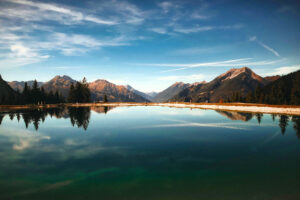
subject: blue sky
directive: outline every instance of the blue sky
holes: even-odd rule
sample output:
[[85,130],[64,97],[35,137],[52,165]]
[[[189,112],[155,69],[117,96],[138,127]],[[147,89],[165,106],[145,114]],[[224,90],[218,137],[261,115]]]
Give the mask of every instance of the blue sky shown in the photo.
[[119,0],[91,1],[76,1],[72,0],[58,1],[0,0],[0,73],[6,81],[19,80],[33,80],[46,81],[57,75],[68,75],[79,81],[84,75],[90,82],[99,79],[106,79],[117,84],[128,84],[137,89],[145,92],[154,91],[160,91],[177,81],[190,82],[208,81],[229,69],[248,66],[261,76],[283,74],[300,69],[300,4],[296,1],[282,1],[276,0],[262,1],[238,1],[222,0],[210,1],[206,0],[190,1],[123,1]]

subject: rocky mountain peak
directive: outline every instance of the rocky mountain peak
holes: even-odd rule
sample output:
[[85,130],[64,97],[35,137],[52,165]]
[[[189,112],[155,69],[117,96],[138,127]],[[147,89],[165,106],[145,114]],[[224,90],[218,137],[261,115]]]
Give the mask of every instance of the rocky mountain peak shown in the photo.
[[194,83],[190,85],[195,86],[202,84],[206,84],[208,82],[204,81],[200,81],[202,82],[194,82]]
[[227,79],[232,79],[244,73],[254,79],[260,81],[258,82],[262,82],[263,80],[263,78],[258,75],[251,70],[251,69],[247,67],[243,67],[241,68],[235,68],[231,69],[217,77],[218,79],[222,79],[222,81],[229,80]]
[[61,75],[57,75],[52,79],[49,81],[68,81],[66,80],[71,81],[76,81],[74,80],[70,77],[66,75],[60,76]]

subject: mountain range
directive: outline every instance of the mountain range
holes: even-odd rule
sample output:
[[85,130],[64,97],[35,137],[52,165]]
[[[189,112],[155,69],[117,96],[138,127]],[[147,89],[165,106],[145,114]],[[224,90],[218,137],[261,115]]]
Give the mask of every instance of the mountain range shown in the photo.
[[[114,84],[106,80],[99,79],[95,81],[88,83],[88,86],[91,92],[91,97],[92,101],[102,101],[105,94],[110,102],[169,102],[167,101],[175,102],[218,102],[223,99],[224,100],[230,97],[233,93],[238,92],[244,95],[254,91],[259,86],[263,87],[269,85],[284,78],[279,76],[262,77],[253,72],[250,68],[246,67],[242,68],[233,68],[218,76],[210,82],[196,82],[192,84],[177,82],[159,93],[151,92],[153,93],[144,93],[135,89],[129,85],[124,86]],[[53,92],[57,90],[66,98],[68,94],[71,84],[75,84],[77,81],[68,76],[64,75],[65,76],[56,76],[52,79],[46,82],[38,82],[38,85],[43,87],[48,93],[51,89]],[[22,91],[25,82],[12,81],[8,83],[10,87],[16,90]],[[1,88],[6,88],[5,91],[13,91],[9,89],[5,86],[1,86]],[[33,81],[29,81],[28,86],[32,85]]]

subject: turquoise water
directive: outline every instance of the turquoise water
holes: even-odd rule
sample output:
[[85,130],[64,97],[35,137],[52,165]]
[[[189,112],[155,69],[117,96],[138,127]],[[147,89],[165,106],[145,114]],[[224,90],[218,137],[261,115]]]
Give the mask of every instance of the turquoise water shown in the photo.
[[230,200],[239,199],[300,199],[299,183],[300,177],[300,116],[281,116],[231,112],[220,112],[209,110],[182,108],[152,107],[102,107],[86,108],[65,108],[45,110],[19,111],[8,113],[0,113],[0,199],[127,199],[162,199],[226,199]]

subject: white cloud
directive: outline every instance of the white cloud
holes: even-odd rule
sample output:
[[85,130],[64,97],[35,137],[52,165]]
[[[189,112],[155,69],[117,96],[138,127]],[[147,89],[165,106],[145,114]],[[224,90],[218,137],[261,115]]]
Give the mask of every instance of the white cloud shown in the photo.
[[275,50],[269,46],[258,40],[256,36],[251,36],[249,39],[249,41],[253,42],[255,41],[261,46],[275,55],[275,56],[280,57],[279,53]]
[[294,65],[290,66],[287,66],[281,67],[274,69],[274,71],[270,73],[269,73],[264,74],[267,76],[280,75],[285,75],[295,71],[300,70],[300,65]]
[[132,39],[122,36],[114,38],[104,38],[101,40],[95,38],[87,35],[77,34],[68,34],[57,32],[53,32],[49,35],[44,38],[26,37],[19,36],[15,34],[8,33],[0,31],[0,44],[2,52],[0,55],[0,68],[18,67],[43,61],[51,57],[45,52],[52,51],[59,51],[61,54],[69,56],[74,55],[79,55],[87,52],[93,50],[109,46],[120,46],[129,45],[128,41]]
[[228,67],[241,66],[239,67],[246,66],[254,66],[271,65],[280,63],[284,61],[286,59],[275,60],[251,61],[250,62],[251,58],[243,58],[239,59],[235,59],[220,61],[213,62],[195,63],[185,63],[187,64],[181,63],[168,63],[170,64],[162,63],[139,63],[138,65],[154,66],[159,67],[167,67],[176,68],[174,69],[162,71],[165,72],[183,70],[192,68],[207,67]]
[[145,19],[152,17],[151,12],[142,10],[135,5],[128,2],[126,1],[112,0],[110,1],[105,1],[100,4],[95,3],[93,9],[94,9],[99,13],[110,11],[113,15],[112,19],[116,19],[117,20],[119,24],[126,23],[124,24],[139,25],[143,23]]
[[85,13],[77,11],[73,9],[69,8],[59,5],[47,3],[42,3],[33,1],[25,0],[5,0],[5,1],[16,4],[24,6],[19,8],[9,8],[0,10],[0,15],[5,15],[8,11],[8,16],[13,17],[17,17],[22,18],[25,20],[38,21],[46,19],[49,20],[55,20],[63,24],[68,23],[77,23],[83,21],[93,22],[98,24],[111,25],[117,24],[116,21],[109,20],[105,20],[95,16],[89,15]]
[[249,39],[249,41],[256,41],[257,37],[256,39],[256,36],[251,36]]
[[261,46],[275,55],[275,56],[280,57],[279,53],[275,50],[272,48],[261,42],[258,42]]
[[215,53],[221,50],[221,48],[219,47],[209,47],[207,48],[188,48],[175,50],[171,52],[172,54],[181,55],[191,55],[195,54],[210,53]]
[[215,29],[214,27],[210,26],[205,26],[201,27],[195,26],[197,27],[189,28],[183,28],[179,27],[173,29],[175,30],[173,31],[186,34],[192,33],[205,31],[209,31]]
[[158,78],[158,80],[165,81],[178,81],[178,80],[186,82],[193,81],[197,81],[195,80],[202,81],[204,77],[204,75],[202,74],[191,74],[193,75],[179,76],[163,76]]
[[51,50],[57,50],[61,52],[62,54],[67,55],[75,55],[84,53],[91,50],[109,46],[120,46],[129,45],[129,44],[126,40],[128,39],[124,37],[108,38],[104,40],[100,40],[93,37],[87,35],[77,34],[68,34],[56,32],[52,34],[47,42],[39,42],[35,45],[42,49]]
[[16,67],[35,63],[40,62],[49,58],[50,56],[46,54],[45,55],[39,54],[36,50],[19,43],[11,45],[10,45],[8,49],[6,49],[6,52],[0,55],[0,58],[4,58],[0,60],[0,69],[2,69],[12,67]]
[[185,34],[194,33],[206,31],[217,30],[235,30],[240,29],[245,25],[241,24],[233,24],[235,25],[219,26],[198,26],[198,25],[194,27],[190,28],[186,28],[175,26],[174,29],[175,32],[183,33]]
[[165,81],[181,81],[190,83],[191,82],[199,81],[203,81],[206,76],[203,74],[194,74],[190,75],[184,75],[174,76],[176,75],[172,76],[163,76],[158,78],[158,80]]
[[168,13],[171,8],[176,7],[174,4],[174,3],[166,1],[163,2],[159,3],[158,2],[158,6],[162,9],[164,13]]
[[210,18],[211,16],[198,13],[199,12],[194,12],[193,14],[192,12],[191,18],[201,20],[205,20]]
[[157,27],[153,27],[155,28],[151,28],[147,29],[149,30],[156,33],[163,34],[167,34],[168,33],[166,29],[165,28]]

